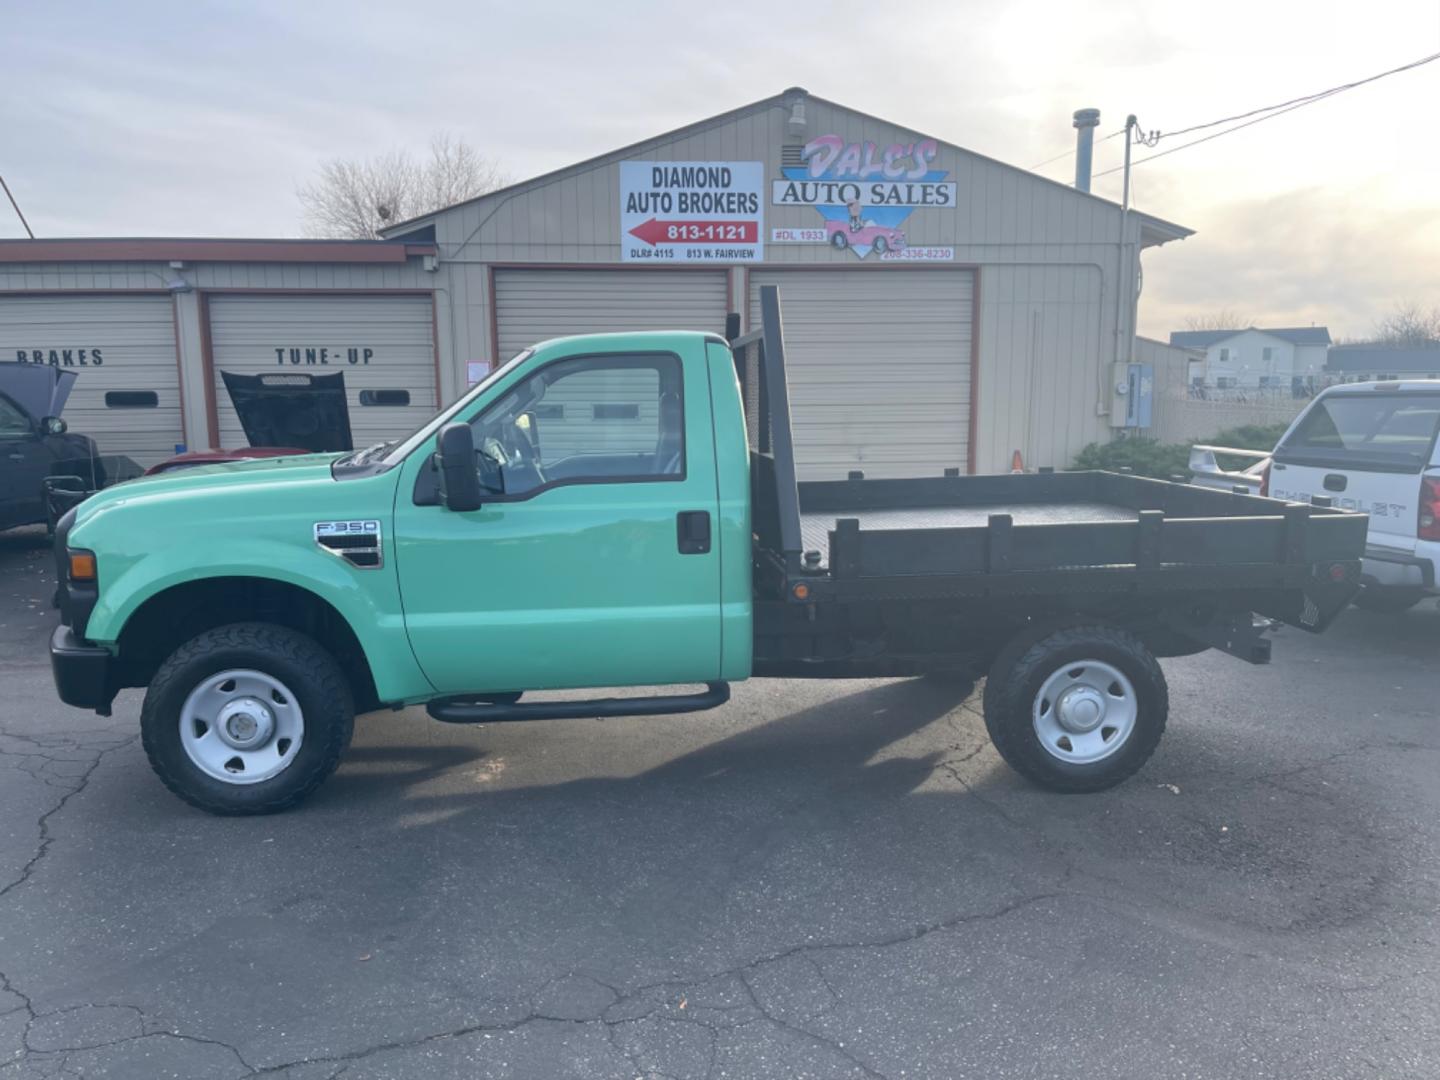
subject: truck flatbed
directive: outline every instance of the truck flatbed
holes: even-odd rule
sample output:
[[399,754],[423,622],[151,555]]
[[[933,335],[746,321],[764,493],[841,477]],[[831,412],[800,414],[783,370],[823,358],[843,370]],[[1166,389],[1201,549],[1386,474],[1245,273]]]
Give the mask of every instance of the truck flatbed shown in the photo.
[[802,544],[805,550],[819,553],[818,568],[828,569],[830,535],[842,518],[855,519],[861,532],[930,529],[984,528],[992,515],[1007,515],[1017,525],[1036,525],[1085,522],[1138,521],[1138,511],[1101,502],[1009,503],[929,506],[902,508],[804,510],[805,485],[801,485],[802,510],[800,516]]
[[932,670],[945,657],[974,656],[981,669],[994,655],[993,643],[1032,623],[1090,617],[1135,630],[1162,656],[1214,646],[1256,663],[1269,659],[1269,642],[1260,636],[1269,619],[1318,633],[1343,609],[1354,592],[1367,520],[1323,504],[1300,504],[1101,471],[961,476],[956,468],[934,477],[867,479],[859,471],[842,480],[796,481],[778,291],[761,289],[761,329],[732,341],[750,439],[755,569],[757,669],[774,674],[877,674]]

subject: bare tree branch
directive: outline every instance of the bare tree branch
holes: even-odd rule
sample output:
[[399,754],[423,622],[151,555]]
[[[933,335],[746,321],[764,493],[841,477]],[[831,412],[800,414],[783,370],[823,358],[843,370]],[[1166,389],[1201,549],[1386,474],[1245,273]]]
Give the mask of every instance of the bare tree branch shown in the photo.
[[1185,329],[1192,331],[1240,330],[1253,326],[1253,321],[1250,317],[1241,315],[1230,309],[1220,309],[1209,314],[1188,316],[1185,320]]
[[332,159],[320,165],[316,178],[298,190],[305,235],[320,238],[372,239],[385,227],[477,196],[509,182],[495,161],[461,140],[442,132],[432,139],[429,159],[417,163],[406,151],[393,151],[365,160]]
[[1420,348],[1440,345],[1440,304],[1426,311],[1418,302],[1410,301],[1394,305],[1392,311],[1375,322],[1373,334],[1367,343],[1398,348]]

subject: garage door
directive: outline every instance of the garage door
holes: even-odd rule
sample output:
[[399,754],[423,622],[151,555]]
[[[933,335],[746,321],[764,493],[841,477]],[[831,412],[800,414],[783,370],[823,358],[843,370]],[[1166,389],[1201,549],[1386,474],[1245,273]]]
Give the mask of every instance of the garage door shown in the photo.
[[727,291],[724,271],[607,271],[503,270],[496,273],[496,298],[500,360],[507,359],[526,347],[552,337],[583,333],[679,329],[724,333]]
[[796,271],[751,271],[751,327],[759,327],[758,287],[771,284],[780,286],[798,474],[801,479],[837,479],[858,468],[871,477],[935,476],[948,467],[968,468],[968,452],[973,284],[972,272],[887,268],[874,270]]
[[322,295],[312,296],[218,295],[208,301],[221,446],[244,446],[248,442],[225,384],[224,375],[259,376],[267,390],[304,392],[306,377],[342,375],[352,441],[356,448],[405,436],[432,415],[438,406],[434,352],[432,302],[429,296]]
[[127,456],[146,466],[172,455],[183,440],[174,316],[170,296],[49,295],[0,297],[0,360],[50,363],[75,371],[78,377],[63,414],[72,431],[95,438],[102,454]]

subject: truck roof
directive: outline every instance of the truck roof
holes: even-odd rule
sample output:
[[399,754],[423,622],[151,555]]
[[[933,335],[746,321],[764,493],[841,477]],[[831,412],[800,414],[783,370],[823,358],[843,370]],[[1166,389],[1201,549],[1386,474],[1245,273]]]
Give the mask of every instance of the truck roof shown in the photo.
[[1319,396],[1324,397],[1340,395],[1353,395],[1380,392],[1427,392],[1440,393],[1440,379],[1400,379],[1368,382],[1337,384],[1323,390]]
[[561,336],[537,342],[531,347],[538,352],[559,345],[570,345],[581,342],[597,346],[613,346],[621,343],[640,345],[647,343],[673,342],[678,338],[697,338],[728,346],[726,339],[718,333],[691,329],[657,330],[590,333]]

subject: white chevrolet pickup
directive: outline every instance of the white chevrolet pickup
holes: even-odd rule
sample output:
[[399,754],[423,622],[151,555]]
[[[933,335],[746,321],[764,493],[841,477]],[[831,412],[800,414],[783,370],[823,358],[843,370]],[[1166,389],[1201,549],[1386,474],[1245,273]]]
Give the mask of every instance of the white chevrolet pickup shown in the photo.
[[1313,496],[1328,497],[1335,507],[1369,514],[1369,526],[1362,573],[1363,588],[1355,603],[1372,611],[1404,611],[1437,592],[1436,572],[1440,562],[1440,452],[1436,446],[1440,425],[1440,380],[1410,380],[1337,385],[1322,392],[1297,418],[1278,443],[1262,482],[1262,493],[1278,499],[1310,502]]

